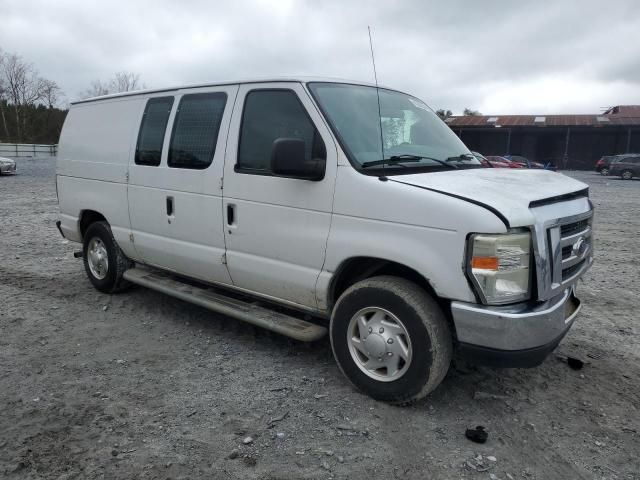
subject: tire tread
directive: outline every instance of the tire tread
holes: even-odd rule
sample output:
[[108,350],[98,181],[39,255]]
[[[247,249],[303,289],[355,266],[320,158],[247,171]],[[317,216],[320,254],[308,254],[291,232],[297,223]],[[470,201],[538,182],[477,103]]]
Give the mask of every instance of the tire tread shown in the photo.
[[[447,374],[453,354],[452,338],[449,324],[438,304],[425,290],[409,280],[399,277],[384,275],[363,280],[349,287],[342,295],[334,307],[334,313],[341,301],[349,295],[360,289],[367,288],[378,288],[387,290],[392,292],[401,298],[409,305],[413,307],[421,320],[431,338],[432,352],[433,357],[430,374],[428,380],[417,393],[406,395],[398,395],[388,400],[388,402],[397,405],[406,406],[417,402],[426,396],[438,386]],[[337,363],[342,373],[357,387],[346,374],[339,361]],[[336,353],[332,340],[332,349],[335,357]]]
[[[107,293],[115,293],[123,291],[131,287],[132,284],[124,279],[123,275],[125,271],[133,266],[133,262],[125,256],[116,241],[109,224],[105,221],[98,221],[89,225],[85,234],[85,238],[90,238],[92,230],[98,228],[104,230],[104,234],[109,236],[108,238],[113,246],[115,258],[115,279],[112,284],[112,285],[104,289],[97,288]],[[91,275],[86,266],[86,258],[85,261],[85,268],[87,268],[87,274]]]

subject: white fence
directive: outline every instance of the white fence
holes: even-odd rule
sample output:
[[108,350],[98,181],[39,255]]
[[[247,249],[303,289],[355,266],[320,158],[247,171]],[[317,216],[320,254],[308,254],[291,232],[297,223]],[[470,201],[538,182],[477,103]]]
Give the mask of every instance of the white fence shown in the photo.
[[57,145],[35,144],[20,144],[0,143],[0,157],[33,157],[56,156],[57,152]]

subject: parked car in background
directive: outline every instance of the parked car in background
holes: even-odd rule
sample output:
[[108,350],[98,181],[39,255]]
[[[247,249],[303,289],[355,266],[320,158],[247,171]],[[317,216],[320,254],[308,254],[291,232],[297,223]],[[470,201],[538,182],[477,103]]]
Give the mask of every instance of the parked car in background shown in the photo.
[[474,151],[471,152],[477,160],[481,163],[483,167],[488,168],[508,168],[508,165],[502,162],[493,162],[491,161],[486,157],[478,152]]
[[14,160],[4,157],[0,157],[0,175],[5,174],[15,174],[16,172],[16,164]]
[[15,175],[16,171],[16,162],[15,162],[9,158],[4,157],[0,157],[0,175]]
[[524,167],[529,168],[544,169],[556,171],[557,167],[550,162],[546,164],[544,164],[531,160],[526,157],[519,155],[513,155],[509,154],[502,157],[510,161],[516,162],[520,164]]
[[[610,156],[602,157],[598,162],[602,161],[602,159],[607,159],[603,162],[603,166],[600,172],[603,176],[613,175],[618,175],[618,173],[614,174],[611,173],[612,165],[623,160],[627,158],[638,157],[640,154],[638,153],[628,153],[624,154],[618,154]],[[598,168],[596,165],[596,170]]]
[[617,156],[610,164],[609,171],[609,175],[615,176],[619,175],[622,179],[627,180],[640,176],[640,155],[634,154],[623,156]]
[[518,155],[511,155],[510,154],[502,156],[509,161],[517,163],[526,168],[544,168],[544,165],[534,161],[530,160],[526,157]]
[[501,156],[488,156],[486,161],[490,162],[493,167],[500,168],[526,168],[523,164],[517,162],[511,161]]
[[597,162],[595,167],[595,171],[605,176],[609,175],[609,170],[611,161],[616,157],[614,156],[602,156]]

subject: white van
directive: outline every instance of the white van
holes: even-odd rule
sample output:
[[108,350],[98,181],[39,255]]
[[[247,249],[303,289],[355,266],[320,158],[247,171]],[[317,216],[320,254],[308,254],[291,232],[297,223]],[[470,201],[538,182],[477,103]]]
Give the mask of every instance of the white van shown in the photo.
[[89,279],[98,290],[111,294],[133,282],[300,340],[313,341],[328,333],[336,360],[349,381],[375,399],[405,404],[425,396],[441,382],[455,353],[476,363],[504,367],[528,367],[540,364],[566,334],[581,306],[573,287],[592,263],[591,228],[593,211],[586,184],[550,171],[483,168],[461,141],[420,99],[398,91],[371,85],[322,79],[284,79],[224,83],[118,94],[73,103],[61,133],[57,168],[57,187],[60,210],[59,230],[65,238],[83,244],[82,256]]

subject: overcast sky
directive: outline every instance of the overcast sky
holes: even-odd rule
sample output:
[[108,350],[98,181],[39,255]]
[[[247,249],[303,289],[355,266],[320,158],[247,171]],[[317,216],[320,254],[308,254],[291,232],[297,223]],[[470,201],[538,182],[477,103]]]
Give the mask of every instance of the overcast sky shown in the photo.
[[488,114],[527,113],[593,113],[608,105],[640,103],[640,2],[635,0],[517,1],[365,1],[331,0],[300,1],[278,0],[181,1],[163,0],[96,1],[44,0],[0,0],[0,48],[34,63],[42,76],[56,81],[69,99],[74,99],[96,79],[108,79],[115,71],[128,70],[139,73],[149,88],[240,78],[292,75],[317,75],[371,81],[373,77],[366,25],[372,26],[379,83],[412,93],[436,108],[448,108],[459,114],[466,106]]

